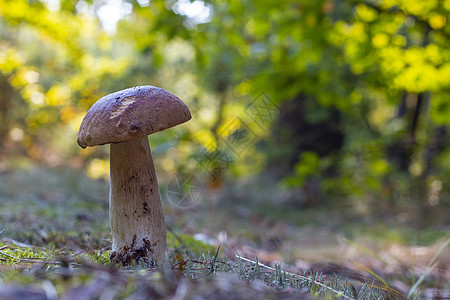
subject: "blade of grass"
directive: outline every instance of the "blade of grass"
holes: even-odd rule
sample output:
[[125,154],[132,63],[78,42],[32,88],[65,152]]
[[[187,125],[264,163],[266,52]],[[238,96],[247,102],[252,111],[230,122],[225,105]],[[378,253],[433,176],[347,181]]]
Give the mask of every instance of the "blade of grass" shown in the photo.
[[214,270],[216,269],[215,266],[218,256],[221,246],[222,245],[219,245],[217,250],[213,258],[212,257],[211,266],[211,271],[206,275],[209,275],[216,271]]
[[393,288],[389,286],[385,280],[376,273],[368,268],[356,262],[353,262],[354,264],[370,274],[380,281],[384,286],[384,287],[377,285],[375,285],[376,287],[386,291],[390,293],[391,294],[393,294],[398,297],[401,297],[405,299],[408,298],[400,292]]
[[[369,255],[380,261],[386,265],[387,266],[393,267],[392,265],[380,256],[364,246],[357,243],[346,238],[344,238],[345,241],[351,245],[359,249]],[[407,280],[405,276],[401,274],[399,274],[401,278],[405,281]]]
[[368,268],[354,261],[353,264],[354,264],[360,268],[367,272],[373,276],[386,286],[388,288],[390,288],[388,284],[387,284],[383,278],[382,278],[377,274]]
[[357,248],[373,257],[374,257],[380,261],[387,265],[389,265],[389,263],[381,257],[372,251],[365,247],[349,239],[345,238],[344,239],[345,241],[351,245]]
[[450,237],[438,250],[434,255],[430,261],[425,271],[411,288],[408,294],[408,298],[409,298],[413,297],[411,296],[416,293],[416,291],[422,283],[423,281],[426,277],[436,265],[435,261],[439,256],[444,249],[450,244]]

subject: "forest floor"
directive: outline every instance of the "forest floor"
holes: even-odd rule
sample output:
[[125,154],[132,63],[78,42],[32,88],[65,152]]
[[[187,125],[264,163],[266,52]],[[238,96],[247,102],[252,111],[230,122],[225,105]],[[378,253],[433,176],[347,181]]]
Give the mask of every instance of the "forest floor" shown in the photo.
[[[34,295],[38,299],[138,299],[148,297],[179,299],[189,299],[198,296],[208,299],[274,298],[307,298],[328,288],[332,297],[355,298],[403,298],[450,299],[450,233],[447,212],[437,212],[432,222],[426,226],[414,226],[415,222],[400,212],[393,214],[376,214],[356,200],[331,207],[300,208],[290,200],[279,201],[291,195],[257,179],[226,184],[221,189],[200,188],[185,199],[181,191],[160,179],[161,189],[169,232],[169,260],[155,271],[147,266],[140,265],[120,270],[108,264],[107,254],[110,243],[108,211],[108,185],[106,181],[89,179],[78,170],[67,168],[52,169],[39,167],[31,167],[25,170],[0,172],[0,299],[27,299]],[[323,282],[329,282],[329,287],[324,287]],[[372,288],[369,294],[364,288]]]

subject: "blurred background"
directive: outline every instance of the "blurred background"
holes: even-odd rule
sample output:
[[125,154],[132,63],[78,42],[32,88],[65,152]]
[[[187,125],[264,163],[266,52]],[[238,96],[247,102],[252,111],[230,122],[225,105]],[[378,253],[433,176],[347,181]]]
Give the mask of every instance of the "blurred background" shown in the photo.
[[[403,256],[400,246],[429,246],[449,235],[450,117],[450,0],[323,0],[309,1],[97,0],[0,0],[0,235],[38,244],[50,241],[58,243],[57,234],[50,238],[52,232],[65,231],[65,238],[87,233],[100,244],[108,245],[108,219],[109,146],[81,149],[76,142],[76,135],[83,116],[92,104],[104,95],[133,86],[150,84],[164,88],[181,98],[191,110],[193,118],[188,123],[150,136],[149,140],[154,156],[169,227],[212,244],[227,243],[230,249],[255,253],[260,257],[301,264],[302,260],[343,260],[341,247],[348,247],[347,237],[362,244],[368,239],[375,248],[384,243],[399,246],[390,252]],[[103,236],[91,229],[98,225],[105,231]]]

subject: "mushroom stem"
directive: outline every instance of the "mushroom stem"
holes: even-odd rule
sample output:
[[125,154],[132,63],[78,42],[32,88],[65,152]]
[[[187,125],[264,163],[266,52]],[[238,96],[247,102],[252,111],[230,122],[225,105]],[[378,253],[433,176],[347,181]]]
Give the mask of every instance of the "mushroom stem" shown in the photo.
[[123,143],[111,144],[110,153],[110,215],[112,234],[112,242],[111,261],[127,264],[133,260],[149,257],[153,260],[163,258],[166,248],[166,232],[163,208],[155,170],[150,148],[147,137]]

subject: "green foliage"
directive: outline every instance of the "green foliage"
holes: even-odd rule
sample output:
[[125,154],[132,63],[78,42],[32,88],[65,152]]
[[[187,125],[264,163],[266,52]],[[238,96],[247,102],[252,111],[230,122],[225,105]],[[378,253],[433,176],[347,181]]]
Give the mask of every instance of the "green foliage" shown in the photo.
[[[419,186],[427,192],[410,196],[421,205],[443,205],[443,196],[448,190],[448,160],[450,104],[450,5],[448,1],[365,0],[275,1],[197,1],[210,9],[210,18],[200,22],[195,17],[176,9],[180,1],[152,1],[148,7],[126,1],[132,10],[118,21],[116,31],[105,33],[97,13],[106,3],[99,1],[78,2],[86,6],[84,11],[72,1],[61,1],[59,9],[53,9],[44,1],[0,1],[0,77],[2,100],[0,107],[0,138],[6,155],[18,155],[54,165],[66,163],[97,170],[96,177],[107,176],[105,146],[95,150],[79,150],[74,138],[84,112],[101,96],[126,87],[147,84],[161,86],[181,97],[191,109],[195,120],[182,127],[151,137],[153,145],[164,157],[157,160],[158,167],[169,179],[178,172],[194,174],[207,184],[218,184],[227,176],[236,178],[250,176],[270,170],[292,188],[304,189],[310,180],[316,181],[322,193],[330,197],[378,195],[389,204],[402,202],[398,197]],[[303,112],[287,123],[283,117],[297,110],[286,105],[290,102],[306,102]],[[342,135],[342,142],[331,141],[336,132]],[[436,195],[438,201],[426,199],[425,193]],[[271,101],[256,102],[262,95]],[[432,188],[440,183],[444,187],[437,191]],[[304,144],[296,146],[295,140],[303,140]],[[268,108],[261,117],[263,104]],[[318,132],[307,130],[315,125]],[[274,156],[277,161],[274,166],[270,161]]]
[[302,186],[304,183],[306,178],[313,175],[318,175],[320,159],[318,155],[314,152],[308,151],[304,151],[300,156],[299,161],[295,167],[295,172],[293,176],[286,179],[285,183],[289,186]]

